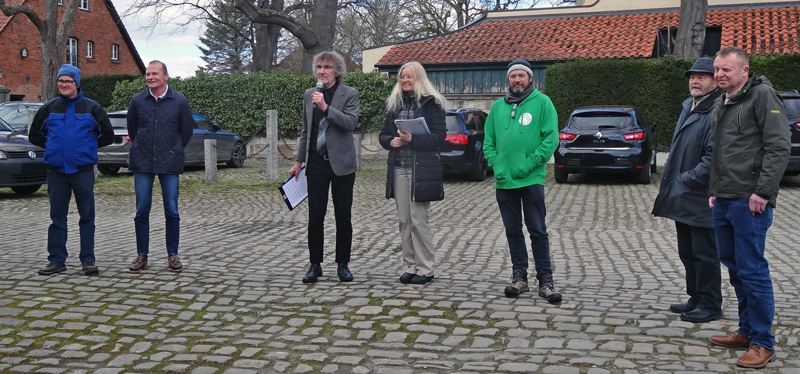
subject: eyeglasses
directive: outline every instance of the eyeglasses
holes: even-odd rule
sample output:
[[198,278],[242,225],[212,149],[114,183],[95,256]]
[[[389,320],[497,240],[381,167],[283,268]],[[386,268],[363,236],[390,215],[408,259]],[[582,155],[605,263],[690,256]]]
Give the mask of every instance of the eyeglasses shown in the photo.
[[319,70],[321,69],[330,70],[334,68],[332,65],[316,65],[316,69]]
[[402,75],[397,78],[400,80],[409,80],[414,79],[414,76],[412,75]]
[[76,82],[73,80],[57,80],[57,83],[60,85],[64,85],[66,86],[74,84]]
[[512,107],[511,118],[515,118],[516,108],[517,110],[518,104],[513,104]]

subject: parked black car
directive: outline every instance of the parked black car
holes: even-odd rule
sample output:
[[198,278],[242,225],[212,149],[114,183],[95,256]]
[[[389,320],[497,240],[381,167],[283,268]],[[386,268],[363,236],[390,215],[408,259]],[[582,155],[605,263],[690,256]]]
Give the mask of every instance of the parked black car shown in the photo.
[[43,103],[33,102],[6,102],[4,103],[0,103],[0,119],[4,120],[9,125],[15,130],[27,134],[28,126],[33,119],[33,117]]
[[[225,163],[230,167],[236,168],[242,167],[246,156],[246,150],[242,139],[237,135],[223,130],[219,124],[210,121],[201,115],[193,112],[193,117],[195,121],[195,126],[191,140],[185,150],[185,165],[203,165],[205,161],[204,150],[204,139],[217,139],[217,160],[221,163]],[[123,167],[127,168],[130,149],[132,144],[127,131],[127,110],[108,113],[115,135],[114,144],[98,149],[98,170],[103,174],[110,175],[115,174]]]
[[800,174],[800,92],[795,90],[785,92],[781,92],[780,95],[783,100],[785,109],[785,113],[788,119],[788,123],[791,133],[791,139],[792,147],[789,162],[785,171],[784,175],[796,175]]
[[639,109],[625,106],[580,107],[572,113],[566,127],[559,132],[559,146],[554,154],[555,158],[554,176],[557,183],[567,182],[569,173],[590,172],[636,173],[636,182],[649,185],[651,175],[656,169],[656,143],[654,133],[655,124],[647,121]]
[[490,170],[484,156],[483,148],[484,136],[484,126],[487,116],[482,110],[473,108],[463,108],[446,112],[446,122],[447,134],[445,140],[440,148],[441,162],[445,173],[466,173],[471,180],[480,181],[485,180]]
[[47,182],[47,168],[43,161],[44,149],[30,143],[26,136],[19,133],[12,135],[15,130],[4,121],[0,119],[0,187],[9,187],[18,194],[31,194],[39,190],[42,185]]

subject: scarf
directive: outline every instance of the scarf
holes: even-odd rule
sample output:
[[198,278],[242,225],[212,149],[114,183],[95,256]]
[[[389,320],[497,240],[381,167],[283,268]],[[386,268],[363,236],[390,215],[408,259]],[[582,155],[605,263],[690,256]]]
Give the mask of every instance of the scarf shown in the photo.
[[520,103],[532,93],[534,89],[532,82],[528,87],[526,87],[521,93],[514,93],[510,86],[505,96],[505,102],[509,104],[516,104]]

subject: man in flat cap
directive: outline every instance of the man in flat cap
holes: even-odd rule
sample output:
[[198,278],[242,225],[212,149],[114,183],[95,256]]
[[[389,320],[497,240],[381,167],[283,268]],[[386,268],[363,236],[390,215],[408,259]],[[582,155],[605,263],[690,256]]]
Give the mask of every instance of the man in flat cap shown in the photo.
[[714,61],[705,57],[697,60],[684,75],[689,78],[690,97],[683,102],[683,108],[674,131],[668,159],[662,172],[662,180],[652,213],[653,215],[668,218],[676,222],[678,254],[685,268],[686,290],[689,300],[684,303],[670,305],[669,310],[680,315],[681,320],[698,323],[721,319],[721,272],[712,219],[712,212],[707,206],[712,145],[711,115],[716,98],[722,93],[714,79]]

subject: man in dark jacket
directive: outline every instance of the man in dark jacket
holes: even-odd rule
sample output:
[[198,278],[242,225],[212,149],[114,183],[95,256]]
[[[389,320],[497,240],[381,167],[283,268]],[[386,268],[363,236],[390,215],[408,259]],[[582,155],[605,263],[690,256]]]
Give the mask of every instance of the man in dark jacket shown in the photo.
[[711,144],[712,134],[710,119],[715,100],[722,92],[714,80],[713,60],[704,57],[696,61],[690,70],[684,73],[688,76],[691,97],[685,101],[673,135],[669,157],[662,172],[662,180],[659,193],[654,204],[653,215],[673,219],[676,225],[678,253],[686,271],[686,291],[690,298],[686,303],[669,305],[670,312],[681,313],[681,320],[698,323],[707,322],[721,318],[721,273],[710,209],[704,208],[708,197],[709,169],[712,148]]
[[774,316],[774,296],[768,263],[764,255],[767,230],[772,222],[779,184],[789,159],[791,149],[790,132],[782,101],[765,77],[756,75],[749,78],[749,59],[745,51],[737,47],[727,47],[718,52],[715,62],[715,80],[726,93],[718,98],[711,122],[714,133],[710,179],[709,204],[713,210],[713,221],[721,262],[728,268],[730,280],[738,298],[739,330],[728,335],[711,336],[710,340],[717,345],[728,347],[749,347],[737,362],[738,367],[762,368],[775,358],[771,328]]
[[99,104],[83,96],[80,87],[80,69],[66,63],[59,70],[56,77],[60,96],[45,103],[36,113],[29,132],[29,142],[45,149],[44,162],[48,165],[47,188],[50,205],[51,224],[48,231],[48,265],[39,271],[39,275],[49,275],[65,271],[66,267],[65,262],[68,256],[66,247],[67,237],[67,220],[71,196],[74,193],[79,216],[80,248],[79,258],[81,262],[83,271],[87,275],[98,275],[99,271],[95,263],[94,247],[95,225],[95,208],[93,191],[94,181],[94,166],[97,162],[97,148],[112,144],[114,133],[107,114]]
[[131,273],[138,273],[148,267],[149,241],[149,217],[152,200],[152,189],[156,175],[158,176],[162,191],[166,225],[165,235],[169,269],[174,272],[180,272],[183,267],[178,256],[180,229],[180,219],[178,211],[179,183],[179,176],[184,170],[184,149],[191,139],[194,126],[193,116],[187,99],[167,85],[168,76],[166,64],[159,61],[151,61],[146,70],[146,81],[148,88],[134,95],[130,102],[127,114],[127,126],[132,145],[130,153],[129,168],[134,174],[136,201],[135,227],[137,247],[137,256],[128,268]]

